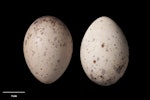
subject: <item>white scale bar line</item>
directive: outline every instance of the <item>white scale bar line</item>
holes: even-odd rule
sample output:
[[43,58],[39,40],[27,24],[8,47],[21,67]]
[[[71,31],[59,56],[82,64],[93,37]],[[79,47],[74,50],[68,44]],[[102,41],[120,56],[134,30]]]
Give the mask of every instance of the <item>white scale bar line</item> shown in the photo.
[[1,93],[25,93],[25,91],[4,91]]

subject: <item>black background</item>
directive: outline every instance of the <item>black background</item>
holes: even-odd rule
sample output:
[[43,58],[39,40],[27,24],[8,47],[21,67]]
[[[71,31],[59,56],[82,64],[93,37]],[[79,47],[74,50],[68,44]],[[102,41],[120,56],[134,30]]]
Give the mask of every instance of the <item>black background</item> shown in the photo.
[[[147,32],[145,32],[147,25],[143,23],[147,22],[148,16],[145,14],[146,10],[146,6],[142,3],[137,4],[133,4],[129,2],[117,2],[113,3],[107,2],[104,3],[100,1],[98,2],[90,2],[81,4],[80,2],[73,2],[59,3],[59,1],[55,3],[47,2],[43,2],[39,5],[33,4],[29,5],[23,3],[19,4],[16,6],[12,4],[12,6],[7,5],[1,8],[1,50],[2,50],[1,55],[0,80],[1,78],[0,87],[0,96],[4,98],[10,98],[10,95],[6,94],[2,94],[2,91],[25,91],[25,94],[18,94],[18,98],[31,98],[42,97],[46,98],[59,97],[65,97],[69,98],[71,95],[72,98],[87,97],[106,98],[119,99],[120,97],[125,98],[135,97],[135,98],[139,96],[146,97],[142,95],[148,88],[148,73],[146,72],[147,64],[146,66],[147,59],[143,56],[148,55],[147,50],[149,45],[145,44],[148,43],[146,38]],[[128,42],[130,55],[129,58],[129,63],[126,71],[124,75],[116,84],[106,87],[101,86],[94,83],[89,80],[85,74],[82,68],[80,60],[80,44],[85,32],[91,23],[97,18],[102,16],[107,16],[113,19],[121,28]],[[23,40],[26,32],[31,23],[38,18],[46,15],[51,15],[56,17],[66,24],[71,33],[73,40],[73,53],[71,61],[67,69],[63,75],[57,81],[53,83],[48,85],[41,83],[33,77],[28,68],[25,61],[23,53]],[[145,6],[142,10],[141,6]]]

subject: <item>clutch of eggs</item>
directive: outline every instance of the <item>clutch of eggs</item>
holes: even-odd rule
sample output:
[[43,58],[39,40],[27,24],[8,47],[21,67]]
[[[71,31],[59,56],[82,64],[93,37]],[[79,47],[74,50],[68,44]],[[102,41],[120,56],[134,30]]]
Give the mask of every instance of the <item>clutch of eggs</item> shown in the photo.
[[98,18],[90,25],[85,34],[82,40],[80,51],[80,53],[81,63],[84,71],[90,80],[91,80],[97,84],[104,86],[108,86],[113,84],[117,82],[123,75],[128,65],[129,59],[129,50],[127,41],[122,31],[118,25],[111,19],[109,17],[103,16],[99,18]]
[[27,64],[29,69],[36,79],[43,83],[48,84],[55,82],[56,80],[60,78],[65,71],[70,62],[73,50],[73,44],[71,35],[68,29],[64,23],[60,20],[57,18],[53,16],[42,16],[34,21],[30,26],[27,31],[25,36],[23,45],[23,49],[25,60]]

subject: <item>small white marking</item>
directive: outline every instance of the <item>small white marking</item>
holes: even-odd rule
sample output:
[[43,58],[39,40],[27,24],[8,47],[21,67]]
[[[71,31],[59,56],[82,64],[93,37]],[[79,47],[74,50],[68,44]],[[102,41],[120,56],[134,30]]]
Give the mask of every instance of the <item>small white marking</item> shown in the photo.
[[16,95],[11,95],[12,98],[16,98],[18,96]]
[[1,93],[25,93],[25,91],[4,91]]

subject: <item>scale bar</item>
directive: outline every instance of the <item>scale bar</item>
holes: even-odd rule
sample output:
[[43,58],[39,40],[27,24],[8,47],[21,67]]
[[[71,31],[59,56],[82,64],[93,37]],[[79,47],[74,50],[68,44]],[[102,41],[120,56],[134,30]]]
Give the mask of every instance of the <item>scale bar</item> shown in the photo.
[[25,91],[4,91],[1,93],[25,93]]

